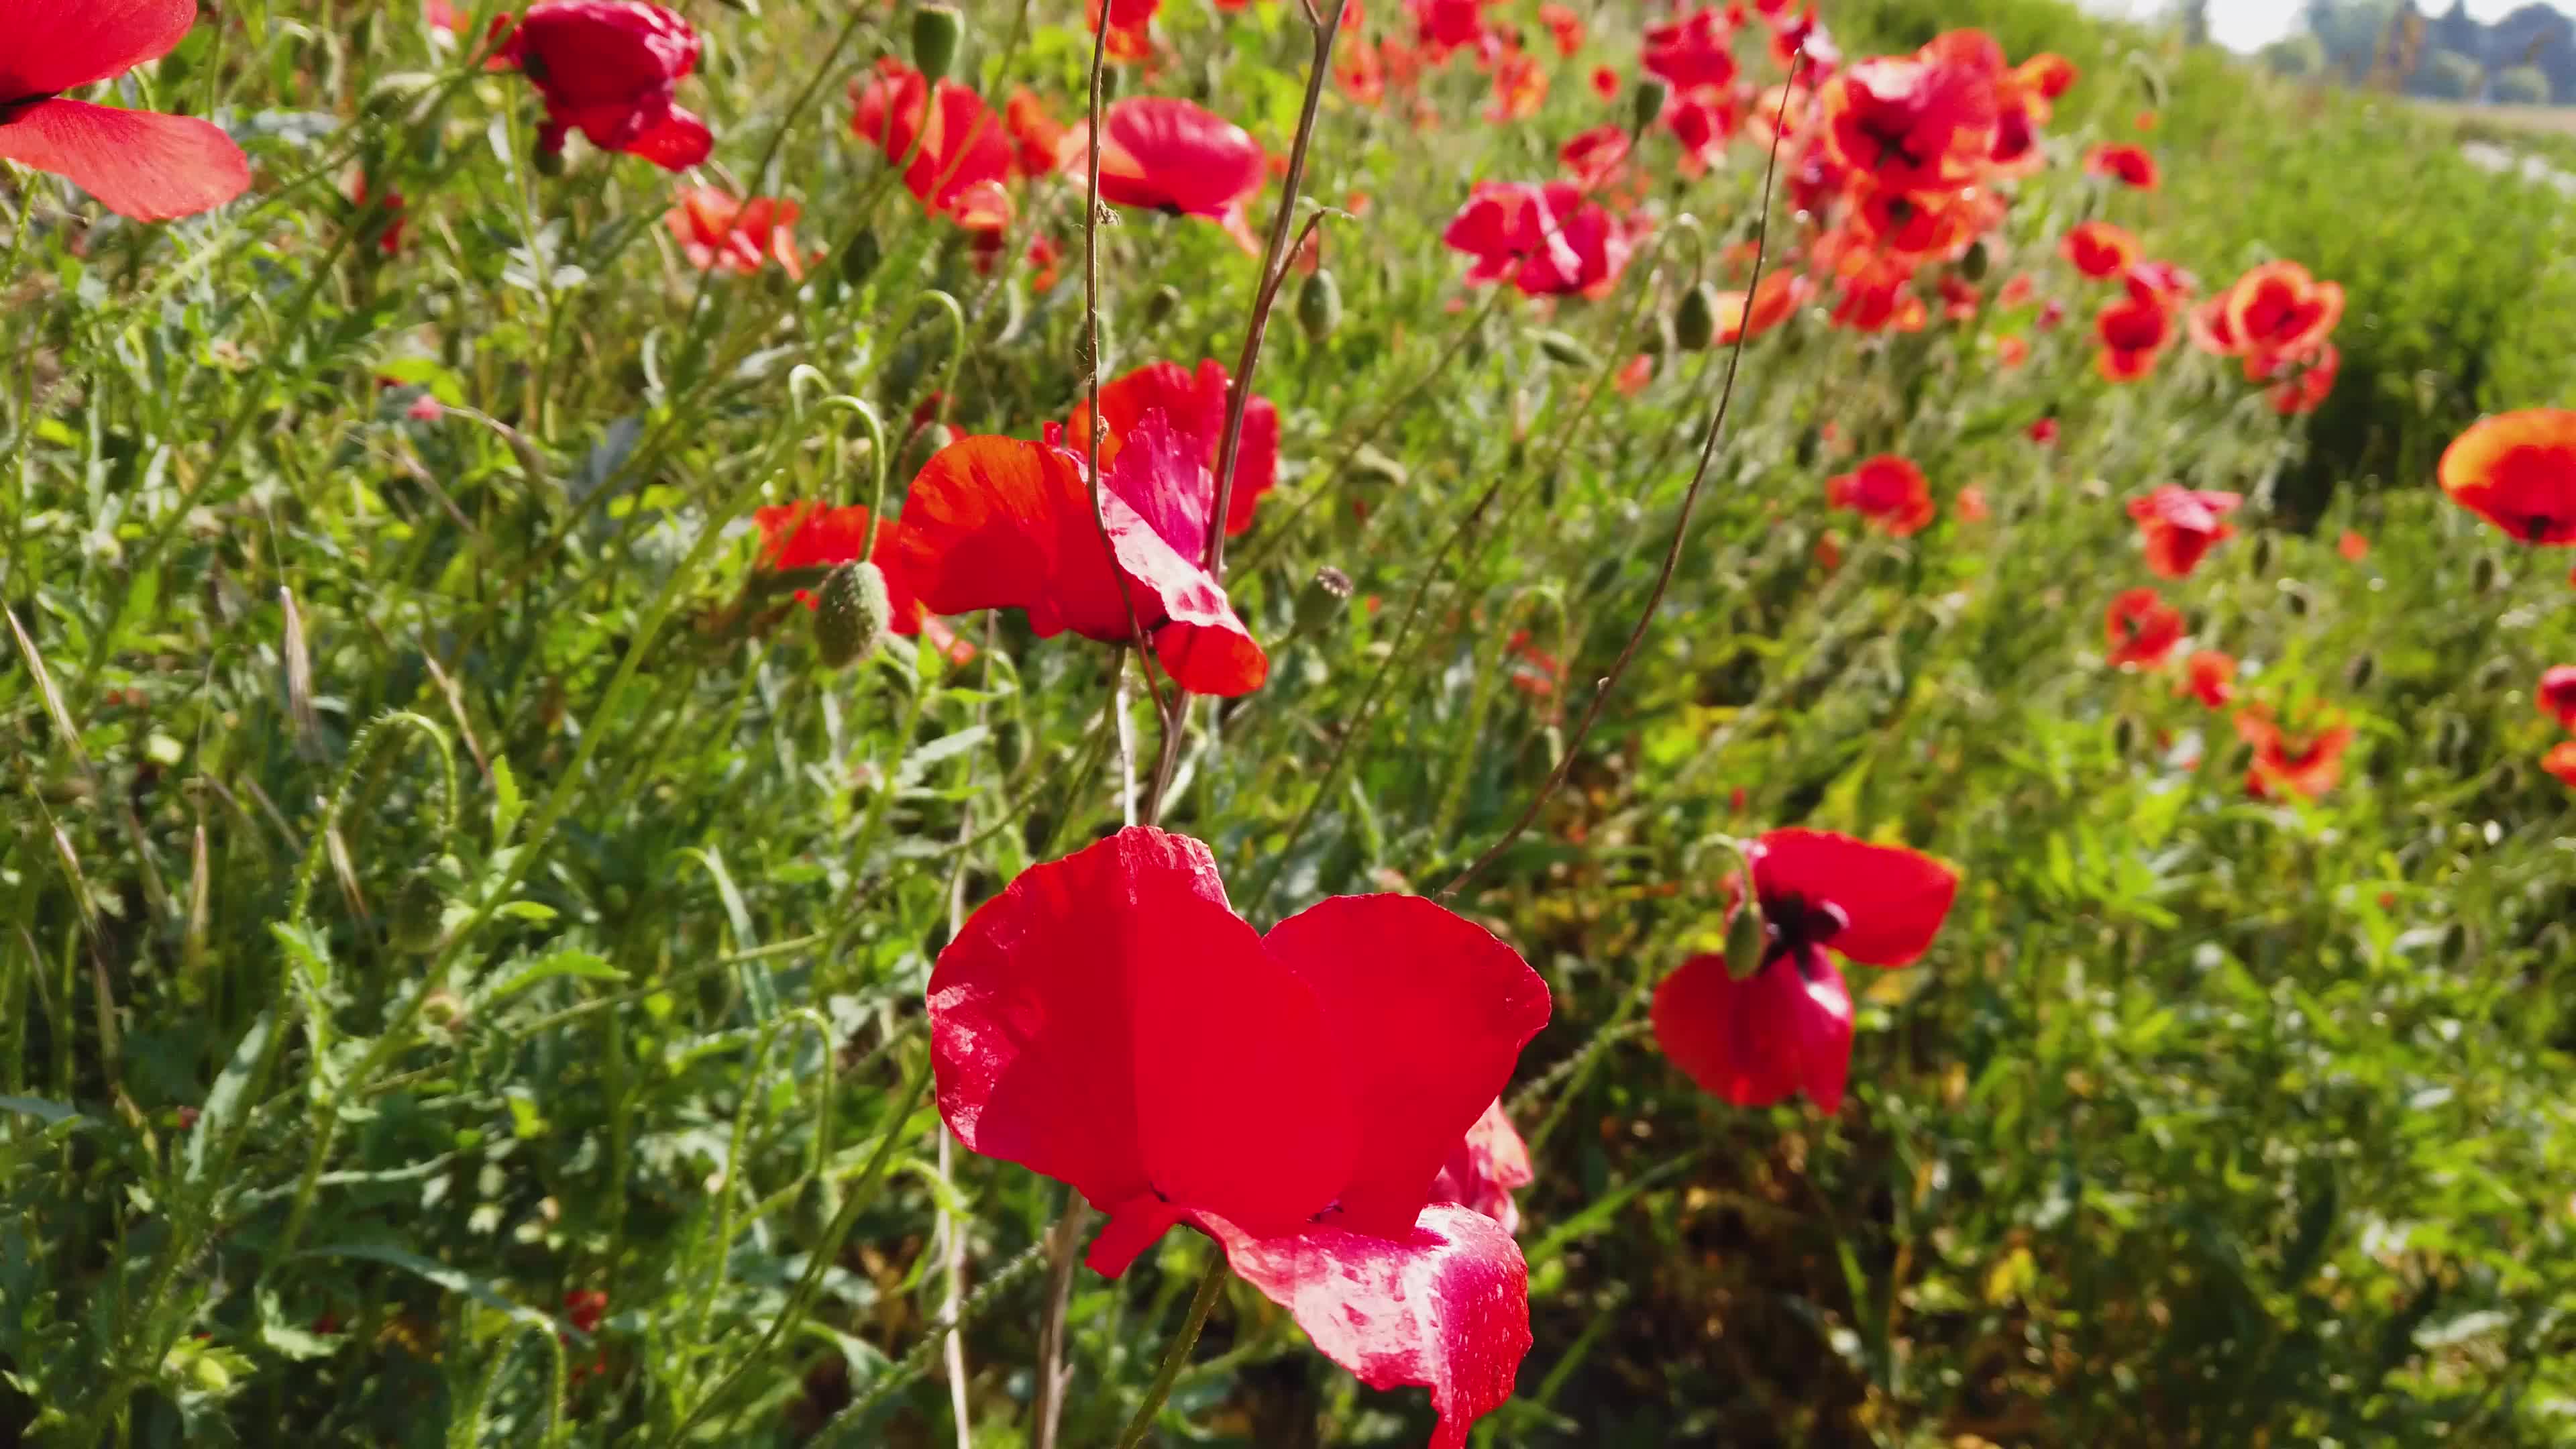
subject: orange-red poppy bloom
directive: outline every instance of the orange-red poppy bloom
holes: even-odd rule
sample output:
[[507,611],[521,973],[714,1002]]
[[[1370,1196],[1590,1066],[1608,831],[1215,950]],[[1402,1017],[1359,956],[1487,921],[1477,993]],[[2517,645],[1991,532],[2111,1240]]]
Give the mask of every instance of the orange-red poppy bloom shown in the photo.
[[952,81],[939,81],[934,107],[931,88],[919,71],[885,57],[871,79],[851,82],[854,134],[877,145],[890,161],[904,166],[904,184],[928,211],[963,221],[986,214],[1012,168],[1013,150],[1002,118],[992,114],[977,93]]
[[1737,131],[1741,120],[1731,92],[1706,89],[1696,93],[1675,97],[1666,104],[1661,120],[1681,149],[1680,170],[1686,179],[1697,179],[1720,161],[1727,143]]
[[[1102,386],[1100,400],[1105,429],[1098,448],[1103,472],[1112,467],[1127,439],[1147,417],[1160,413],[1180,440],[1196,445],[1198,460],[1212,471],[1216,463],[1232,388],[1227,368],[1213,359],[1204,359],[1194,372],[1168,360],[1150,363]],[[1227,535],[1239,535],[1250,527],[1261,498],[1275,487],[1280,452],[1280,421],[1272,400],[1256,394],[1247,401],[1228,509]],[[1073,448],[1079,451],[1090,414],[1088,397],[1078,398],[1066,428]]]
[[1625,127],[1612,122],[1580,133],[1560,147],[1559,159],[1572,179],[1588,189],[1604,187],[1622,176],[1631,155],[1631,142]]
[[2258,705],[2239,711],[2233,720],[2240,738],[2253,747],[2254,755],[2247,777],[2247,793],[2256,799],[2281,799],[2293,794],[2312,799],[2321,797],[2339,783],[2343,758],[2356,734],[2334,711],[2322,711],[2301,728],[2285,729],[2268,708]]
[[1718,344],[1731,345],[1740,339],[1755,338],[1787,321],[1812,293],[1812,285],[1803,274],[1786,270],[1776,270],[1764,276],[1750,294],[1740,290],[1719,292],[1715,310],[1719,325]]
[[1915,463],[1895,454],[1881,454],[1863,461],[1850,472],[1832,477],[1827,484],[1829,505],[1859,512],[1892,536],[1903,537],[1918,532],[1933,520],[1936,510],[1925,475]]
[[2139,258],[2139,245],[2133,236],[2115,225],[2097,220],[2080,223],[2067,232],[2061,243],[2061,253],[2086,277],[2101,281],[2123,275]]
[[[677,82],[693,72],[701,49],[698,34],[681,15],[641,0],[540,0],[509,23],[506,16],[495,20],[503,35],[490,64],[522,71],[543,97],[548,115],[536,138],[540,152],[559,153],[570,130],[580,130],[593,145],[647,159],[667,170],[682,171],[707,159],[713,136],[701,118],[672,102]],[[103,12],[128,6],[90,6]],[[12,34],[13,46],[26,38]]]
[[2063,56],[2048,51],[2031,56],[2014,69],[2015,78],[2045,99],[2053,101],[2061,97],[2074,83],[2078,74],[2076,67]]
[[2295,366],[2270,387],[2268,397],[2275,412],[2286,417],[2313,412],[2329,396],[2339,374],[2340,352],[2332,343],[2322,346],[2304,362]]
[[2104,378],[2115,383],[2133,382],[2149,375],[2171,334],[2171,316],[2162,306],[2125,297],[2106,305],[2096,319],[2096,335],[2102,349],[2097,356],[2097,369]]
[[1954,60],[1886,57],[1851,65],[1824,85],[1821,95],[1826,150],[1841,164],[1872,176],[1881,187],[1898,191],[1929,191],[1975,181],[1994,145],[1999,109],[1994,78],[1979,67]]
[[[1151,54],[1150,26],[1162,0],[1105,0],[1108,24],[1103,38],[1105,58],[1116,63],[1131,63],[1145,59]],[[1089,0],[1087,8],[1087,32],[1100,31],[1103,16],[1104,0]]]
[[2033,299],[2035,292],[2035,281],[2028,273],[2017,273],[2004,283],[1997,296],[1996,305],[2004,309],[2017,309],[2028,304]]
[[[1103,117],[1104,142],[1100,148],[1101,198],[1112,204],[1216,220],[1247,252],[1258,253],[1261,245],[1250,229],[1245,210],[1264,185],[1266,157],[1261,145],[1241,128],[1188,101],[1172,97],[1140,96],[1121,99],[1109,106]],[[1076,125],[1067,135],[1058,160],[1069,170],[1080,170],[1088,163],[1089,127]]]
[[1607,294],[1631,257],[1634,234],[1573,182],[1552,181],[1541,184],[1477,182],[1470,199],[1444,230],[1443,241],[1450,249],[1477,258],[1466,279],[1473,285],[1509,279],[1519,290],[1536,297],[1578,293],[1594,297]]
[[1607,101],[1614,100],[1620,93],[1623,83],[1617,69],[1606,65],[1595,67],[1590,77],[1592,88],[1600,99]]
[[1991,515],[1990,507],[1981,488],[1972,485],[1961,489],[1956,496],[1955,505],[1958,518],[1965,523],[1985,522]]
[[2235,532],[2224,516],[2242,504],[2238,493],[2192,490],[2168,483],[2128,503],[2128,513],[2138,524],[2149,570],[2164,578],[2179,579],[2190,575],[2210,550]]
[[[113,5],[90,0],[5,0],[0,9],[9,37],[0,49],[0,158],[67,178],[119,215],[148,223],[199,214],[233,199],[247,189],[252,176],[243,152],[222,130],[204,119],[104,106],[62,96],[158,60],[186,38],[199,17],[195,0],[125,0]],[[686,55],[695,61],[695,37],[690,35]]]
[[2576,731],[2576,665],[2557,665],[2543,672],[2535,693],[2536,701],[2541,712],[2557,721],[2565,729]]
[[2551,748],[2542,758],[2541,765],[2545,771],[2571,787],[2576,787],[2576,740],[2561,742]]
[[2211,710],[2223,708],[2235,698],[2233,682],[2238,671],[2238,663],[2232,656],[2217,650],[2198,650],[2189,655],[2185,662],[2183,680],[2177,685],[2177,693],[2192,695]]
[[2186,622],[2180,611],[2164,601],[2154,588],[2134,588],[2119,595],[2106,612],[2105,631],[2110,647],[2108,662],[2115,666],[2129,665],[2152,666],[2162,663],[2185,635]]
[[1548,72],[1533,56],[1518,50],[1510,50],[1497,61],[1492,76],[1492,101],[1484,112],[1485,120],[1496,122],[1517,121],[1535,115],[1543,105],[1549,88]]
[[2337,541],[2337,551],[2343,559],[2353,562],[2363,561],[2370,551],[2369,540],[2357,531],[2344,530]]
[[2284,260],[2257,267],[2240,278],[2228,292],[2226,333],[2243,350],[2247,379],[2262,382],[2285,362],[2307,357],[2326,341],[2340,320],[2346,299],[2340,284],[2315,280],[2301,264]]
[[1067,129],[1047,112],[1042,101],[1032,92],[1023,87],[1014,90],[1005,107],[1005,124],[1015,148],[1014,164],[1021,175],[1033,177],[1053,173]]
[[2576,545],[2576,410],[2532,409],[2487,417],[2468,429],[2450,444],[2439,463],[2439,483],[2453,500],[2526,544]]
[[2007,370],[2016,369],[2025,364],[2029,356],[2029,342],[2019,335],[2007,335],[1998,338],[1995,344],[1998,364]]
[[702,270],[724,270],[745,275],[756,273],[773,260],[794,280],[802,281],[805,258],[800,255],[792,227],[801,213],[797,202],[763,197],[741,202],[714,187],[684,188],[665,216],[666,225],[693,265]]
[[1561,57],[1570,58],[1582,48],[1586,29],[1581,18],[1573,9],[1555,0],[1549,0],[1539,7],[1538,18],[1549,33]]
[[1643,70],[1667,83],[1676,95],[1687,95],[1702,88],[1723,89],[1733,86],[1738,68],[1731,49],[1732,29],[1721,12],[1705,5],[1679,21],[1649,28],[1644,35]]
[[2127,186],[2144,190],[2155,190],[2159,180],[2157,167],[2150,153],[2136,145],[2115,143],[2095,146],[2085,159],[2084,168],[2088,174],[2112,178]]

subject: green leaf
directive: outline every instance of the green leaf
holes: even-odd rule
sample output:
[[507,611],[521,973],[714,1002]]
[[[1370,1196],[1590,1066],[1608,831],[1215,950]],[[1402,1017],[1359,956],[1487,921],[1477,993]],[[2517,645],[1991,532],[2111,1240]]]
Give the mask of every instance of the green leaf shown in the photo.
[[479,994],[478,1004],[496,1004],[546,981],[566,976],[590,980],[622,983],[628,976],[594,953],[575,949],[565,949],[541,958],[500,983]]
[[566,1333],[569,1327],[546,1313],[511,1300],[495,1284],[429,1258],[397,1248],[371,1244],[323,1245],[293,1253],[287,1260],[350,1258],[376,1262],[407,1271],[449,1292],[464,1294],[518,1322],[549,1332]]
[[70,1106],[46,1100],[19,1096],[0,1096],[0,1111],[12,1112],[35,1117],[49,1126],[68,1121],[89,1121],[83,1114]]
[[208,1146],[224,1137],[234,1116],[241,1110],[242,1100],[275,1028],[274,1010],[259,1017],[241,1039],[231,1057],[208,1092],[188,1144],[186,1180],[192,1182],[202,1178]]

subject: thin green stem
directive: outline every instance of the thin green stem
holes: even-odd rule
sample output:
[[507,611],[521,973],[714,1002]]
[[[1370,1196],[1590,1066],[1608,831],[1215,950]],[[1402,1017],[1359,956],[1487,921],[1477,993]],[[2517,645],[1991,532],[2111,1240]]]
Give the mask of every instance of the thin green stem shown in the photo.
[[1197,1286],[1182,1328],[1168,1346],[1145,1399],[1130,1419],[1118,1449],[1138,1449],[1150,1432],[1155,1419],[1189,1359],[1230,1271],[1223,1253],[1215,1251]]

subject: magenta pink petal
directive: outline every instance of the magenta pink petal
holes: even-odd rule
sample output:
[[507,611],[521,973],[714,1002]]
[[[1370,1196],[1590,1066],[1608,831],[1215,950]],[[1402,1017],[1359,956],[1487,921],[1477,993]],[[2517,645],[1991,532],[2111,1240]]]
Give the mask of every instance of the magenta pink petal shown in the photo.
[[56,99],[39,101],[14,112],[0,127],[0,157],[68,178],[116,213],[138,221],[160,221],[202,213],[239,196],[251,183],[247,158],[222,130],[201,119],[98,106],[82,102]]
[[1954,901],[1958,876],[1937,860],[1905,847],[1876,845],[1833,832],[1796,828],[1771,831],[1758,840],[1753,862],[1757,892],[1766,903],[1785,894],[1841,907],[1849,923],[1826,943],[1834,952],[1862,964],[1891,968],[1907,965],[1928,949]]
[[1840,974],[1823,951],[1810,951],[1805,969],[1785,958],[1770,963],[1744,982],[1731,979],[1723,956],[1712,954],[1692,958],[1659,984],[1651,1009],[1652,1024],[1662,1051],[1703,1089],[1739,1107],[1776,1104],[1801,1089],[1827,1114],[1838,1110],[1847,1080],[1853,1010]]

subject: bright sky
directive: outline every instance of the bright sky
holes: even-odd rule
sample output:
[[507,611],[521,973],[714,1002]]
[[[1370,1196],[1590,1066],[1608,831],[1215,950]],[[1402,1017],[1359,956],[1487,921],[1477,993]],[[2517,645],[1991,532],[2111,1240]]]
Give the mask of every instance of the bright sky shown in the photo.
[[[2232,49],[2251,50],[2277,39],[2295,29],[2302,6],[2301,0],[2212,0],[2209,10],[2213,38]],[[2153,14],[2166,8],[2162,0],[2085,0],[2089,7],[2099,11]],[[2483,21],[2496,21],[2530,0],[2468,0],[2469,14]],[[2449,0],[2435,0],[2417,7],[2433,14],[2448,13]]]

